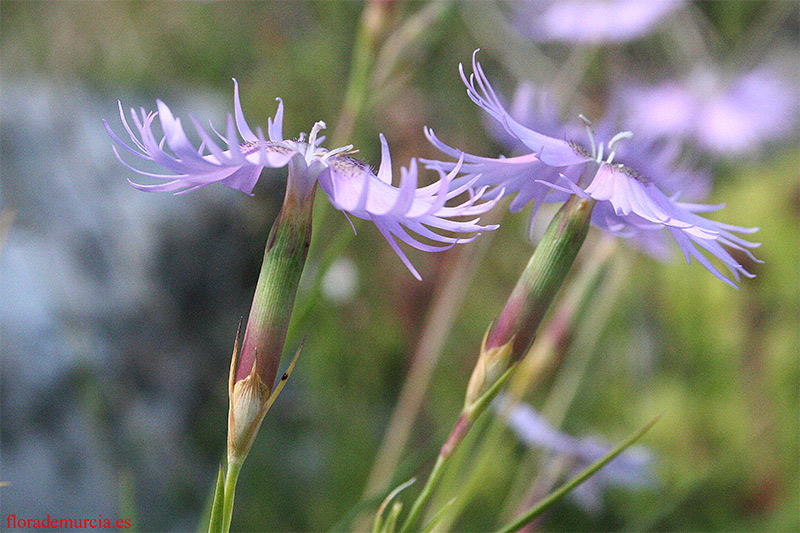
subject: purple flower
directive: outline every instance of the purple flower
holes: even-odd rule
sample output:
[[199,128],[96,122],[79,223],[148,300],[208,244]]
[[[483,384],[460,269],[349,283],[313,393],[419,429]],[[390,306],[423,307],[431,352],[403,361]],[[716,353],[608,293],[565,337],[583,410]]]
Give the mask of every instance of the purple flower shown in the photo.
[[[518,194],[510,206],[515,211],[531,201],[535,210],[543,201],[561,201],[566,193],[597,200],[593,223],[618,235],[643,240],[654,249],[659,248],[665,230],[673,237],[689,262],[694,258],[720,279],[736,287],[735,283],[723,275],[700,250],[704,250],[719,259],[738,281],[741,275],[753,277],[731,254],[726,247],[740,251],[753,261],[757,261],[749,249],[759,246],[733,234],[755,232],[758,228],[746,228],[719,223],[697,215],[722,207],[679,202],[677,191],[670,197],[659,189],[655,176],[645,176],[633,168],[615,161],[621,141],[632,136],[629,132],[617,133],[606,143],[597,143],[591,126],[586,120],[590,149],[564,138],[551,137],[523,126],[506,111],[473,54],[473,72],[468,79],[460,65],[460,72],[470,98],[503,126],[506,132],[521,142],[529,152],[522,156],[492,159],[465,154],[444,144],[428,129],[426,133],[431,142],[446,154],[459,158],[463,179],[477,186],[494,187],[489,195]],[[425,161],[427,167],[453,172],[458,164],[438,161]],[[588,185],[582,185],[580,180],[582,175],[593,176]],[[643,171],[660,170],[652,164],[643,167]],[[630,157],[644,162],[644,157]]]
[[532,40],[538,42],[588,43],[593,44],[626,42],[646,35],[667,15],[678,8],[684,1],[679,0],[530,0],[525,2],[515,1],[510,3],[513,15],[513,23]]
[[[608,443],[592,438],[577,438],[559,431],[541,414],[525,403],[519,403],[512,406],[508,413],[506,422],[522,442],[529,446],[543,448],[553,453],[572,458],[574,462],[571,469],[571,476],[577,475],[589,466],[609,453],[612,447]],[[627,449],[592,476],[572,493],[585,508],[597,511],[601,506],[601,488],[614,485],[636,488],[653,485],[656,481],[653,469],[654,458],[648,450],[640,446],[635,446]],[[499,398],[495,405],[498,410],[507,409],[508,400]]]
[[788,82],[768,67],[761,67],[737,77],[726,79],[711,70],[696,71],[682,83],[668,82],[655,86],[629,85],[619,91],[619,98],[628,120],[637,130],[651,136],[667,136],[684,139],[713,154],[733,156],[756,152],[766,141],[779,139],[791,133],[797,123],[800,100]]
[[[191,118],[201,142],[196,149],[189,140],[179,119],[174,117],[165,103],[158,101],[158,112],[130,111],[133,128],[128,124],[120,104],[121,120],[133,143],[133,147],[122,141],[104,121],[109,134],[124,150],[146,161],[155,163],[172,173],[156,174],[137,169],[123,160],[115,146],[114,152],[123,164],[140,175],[165,181],[158,184],[148,185],[131,182],[134,187],[142,191],[183,193],[216,183],[251,194],[263,168],[288,166],[289,186],[300,200],[311,198],[317,182],[327,195],[332,205],[347,214],[373,222],[415,277],[422,279],[395,239],[423,251],[440,251],[474,239],[480,231],[494,229],[498,226],[480,226],[478,217],[468,221],[452,219],[459,217],[477,217],[491,208],[497,200],[480,202],[486,189],[474,190],[474,180],[453,180],[459,171],[458,164],[449,174],[439,170],[440,179],[431,185],[418,188],[418,165],[412,158],[409,168],[402,168],[399,187],[393,186],[390,154],[386,139],[381,134],[382,159],[376,174],[367,164],[351,156],[355,153],[352,146],[328,150],[320,146],[325,137],[317,137],[326,124],[317,121],[306,139],[304,133],[296,140],[285,140],[282,133],[283,103],[280,99],[274,119],[268,119],[267,139],[260,128],[254,133],[245,120],[240,103],[237,84],[235,79],[234,116],[228,116],[225,133],[209,134],[196,119]],[[152,128],[157,116],[164,136],[158,139]],[[476,234],[468,237],[443,236],[438,231]],[[448,201],[467,193],[467,199],[454,206],[447,206]],[[437,244],[421,243],[420,236]],[[225,144],[221,147],[214,135]]]

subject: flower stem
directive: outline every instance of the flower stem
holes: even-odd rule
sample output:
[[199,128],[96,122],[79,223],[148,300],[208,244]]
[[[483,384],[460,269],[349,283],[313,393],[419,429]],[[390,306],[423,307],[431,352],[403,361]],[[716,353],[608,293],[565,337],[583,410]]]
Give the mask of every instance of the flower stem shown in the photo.
[[239,474],[242,466],[242,462],[228,462],[225,474],[223,509],[223,527],[222,532],[227,533],[230,529],[231,522],[234,503],[235,489]]
[[419,343],[413,354],[411,365],[367,481],[362,498],[367,499],[375,497],[387,489],[392,474],[407,443],[447,337],[447,332],[451,329],[471,281],[475,274],[475,265],[480,263],[488,248],[494,233],[490,232],[468,246],[459,249],[455,258],[448,268],[444,282],[437,283],[438,288],[426,317]]
[[425,505],[429,500],[443,473],[446,465],[459,445],[472,427],[475,421],[488,407],[508,380],[516,366],[512,365],[505,373],[496,380],[482,396],[464,408],[461,413],[449,436],[442,447],[432,470],[425,485],[415,501],[399,533],[408,533],[417,521]]
[[[436,461],[425,485],[417,498],[414,502],[407,518],[399,533],[407,533],[419,518],[423,508],[429,499],[443,472],[449,455],[445,456],[440,453],[437,457]],[[448,437],[448,442],[451,440]]]

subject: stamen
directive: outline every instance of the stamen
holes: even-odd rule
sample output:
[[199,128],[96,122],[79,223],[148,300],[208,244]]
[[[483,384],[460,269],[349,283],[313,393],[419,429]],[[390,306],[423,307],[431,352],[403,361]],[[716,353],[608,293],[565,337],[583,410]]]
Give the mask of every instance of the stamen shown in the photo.
[[629,131],[624,131],[616,134],[608,143],[608,147],[611,151],[606,161],[607,163],[611,164],[616,153],[616,149],[621,141],[625,139],[629,139],[633,137],[633,133]]
[[596,133],[592,125],[592,123],[587,117],[582,114],[579,114],[579,118],[584,122],[586,129],[591,145],[591,153],[593,158],[596,158],[597,154],[597,147],[595,141],[595,137]]
[[604,143],[601,142],[599,145],[595,160],[599,164],[602,160],[604,152]]
[[[317,141],[317,136],[320,131],[326,128],[326,125],[324,121],[318,121],[313,126],[309,134],[307,144],[305,151],[305,158],[309,164],[313,158],[319,156],[319,153],[315,153]],[[301,142],[304,136],[302,133],[299,141]]]
[[359,151],[353,149],[353,145],[349,145],[342,147],[331,150],[324,153],[315,154],[325,159],[329,158],[335,155],[349,155],[357,153]]
[[308,143],[312,148],[315,147],[316,142],[317,138],[317,134],[322,130],[326,128],[326,125],[324,121],[319,121],[314,124],[309,135]]

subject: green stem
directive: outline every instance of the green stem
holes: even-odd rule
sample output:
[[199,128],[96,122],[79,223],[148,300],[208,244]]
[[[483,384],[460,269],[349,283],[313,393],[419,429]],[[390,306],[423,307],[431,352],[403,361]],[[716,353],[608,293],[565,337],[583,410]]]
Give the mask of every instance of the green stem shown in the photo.
[[412,506],[411,510],[399,533],[408,533],[417,521],[425,505],[429,500],[443,473],[446,465],[459,445],[472,427],[475,421],[488,407],[508,380],[516,367],[512,365],[503,375],[499,377],[483,395],[472,403],[464,408],[448,438],[445,442],[440,451],[435,464],[424,487]]
[[[525,353],[541,321],[564,280],[586,236],[593,203],[573,196],[556,214],[522,274],[487,342],[499,346],[514,339],[514,359]],[[472,460],[466,480],[458,486],[459,499],[453,505],[448,517],[440,525],[442,529],[447,529],[449,520],[459,515],[467,505],[502,444],[505,424],[496,418],[483,436],[478,452]],[[532,368],[531,353],[527,352],[526,359],[520,363],[522,375],[517,378],[510,388],[512,399],[517,399],[525,389],[521,381],[528,377],[528,383],[537,377],[536,368]],[[557,313],[553,320],[562,328],[570,329],[575,321],[574,310]],[[566,334],[549,332],[541,334],[541,340],[562,348],[560,340]],[[584,302],[577,309],[583,309]]]
[[475,272],[475,265],[481,263],[495,232],[490,232],[468,246],[460,247],[443,283],[437,283],[438,289],[428,312],[418,346],[413,355],[411,365],[370,473],[362,497],[366,499],[377,496],[387,488],[394,470],[407,443],[426,393],[434,370],[453,324]]
[[208,518],[207,522],[202,523],[198,531],[202,532],[206,531],[210,533],[222,532],[223,517],[224,485],[225,477],[224,473],[225,469],[223,464],[220,464],[212,502],[208,511]]
[[[449,455],[444,455],[440,453],[424,487],[418,497],[415,501],[403,526],[399,533],[407,533],[418,520],[424,506],[428,501],[444,470]],[[460,424],[463,418],[463,414],[459,421]],[[456,427],[459,427],[458,422]]]
[[222,533],[229,533],[234,503],[235,489],[239,474],[242,466],[242,462],[229,462],[225,474],[223,509],[223,526]]

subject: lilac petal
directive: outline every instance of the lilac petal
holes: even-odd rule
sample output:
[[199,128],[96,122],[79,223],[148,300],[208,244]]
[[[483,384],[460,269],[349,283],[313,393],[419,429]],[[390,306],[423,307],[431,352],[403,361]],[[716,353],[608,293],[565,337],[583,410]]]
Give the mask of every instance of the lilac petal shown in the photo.
[[566,140],[553,138],[539,133],[525,127],[518,123],[503,107],[476,58],[477,50],[473,54],[472,63],[473,71],[468,80],[464,72],[463,64],[459,64],[459,71],[463,81],[467,87],[470,99],[502,124],[506,130],[536,154],[544,163],[554,166],[565,166],[579,164],[592,160],[589,155]]
[[[468,221],[450,220],[456,217],[481,215],[490,209],[499,198],[492,201],[482,201],[485,187],[476,192],[472,189],[475,179],[454,184],[454,178],[460,170],[461,161],[447,174],[440,170],[440,179],[427,187],[416,188],[418,181],[418,168],[416,160],[412,160],[408,168],[402,168],[399,188],[391,184],[390,155],[385,141],[382,137],[382,162],[378,177],[366,165],[360,164],[346,157],[334,156],[330,158],[330,169],[319,176],[319,184],[334,206],[348,214],[364,219],[373,221],[398,255],[415,276],[419,276],[404,253],[399,249],[398,240],[414,248],[429,252],[440,251],[460,242],[468,242],[474,235],[466,237],[442,235],[433,230],[473,234],[496,227],[479,226],[477,219]],[[447,201],[463,193],[469,193],[469,198],[456,206],[446,206]],[[418,237],[447,245],[437,246],[421,242]],[[407,230],[417,234],[412,236]]]
[[239,142],[236,131],[233,118],[228,114],[227,123],[227,136],[225,140],[228,145],[231,149],[231,153],[230,154],[232,162],[236,164],[246,164],[247,162],[245,159],[239,146]]
[[174,154],[180,158],[190,161],[197,159],[199,156],[186,135],[183,129],[180,119],[175,118],[168,107],[161,100],[157,100],[158,114],[165,137],[168,145]]
[[[423,243],[410,236],[397,220],[387,219],[386,221],[387,229],[391,232],[393,236],[399,239],[403,242],[419,250],[427,252],[435,252],[450,249],[455,242],[458,242],[458,239],[452,239],[450,245],[446,246],[436,246]],[[432,232],[428,232],[434,235],[437,235]],[[436,236],[442,239],[442,236]]]
[[[122,115],[123,124],[141,153],[125,143],[106,125],[112,140],[128,152],[143,159],[151,161],[174,173],[173,175],[152,173],[137,169],[122,160],[118,151],[114,149],[115,156],[127,167],[141,175],[158,179],[169,180],[168,183],[153,185],[136,185],[136,189],[152,192],[173,192],[180,193],[220,181],[225,185],[250,194],[264,165],[254,165],[245,159],[238,145],[238,139],[232,116],[228,120],[227,137],[221,137],[232,149],[224,151],[199,124],[196,120],[192,118],[201,139],[201,148],[197,151],[190,143],[181,125],[180,120],[175,118],[167,106],[159,101],[159,114],[147,113],[141,109],[141,120],[136,114],[132,113],[133,122],[139,132],[141,140],[137,138],[134,132]],[[157,141],[152,131],[154,119],[158,115],[165,134],[161,141]],[[171,155],[164,150],[165,142],[175,155]],[[202,156],[203,149],[209,150],[210,155]]]
[[[686,257],[688,263],[690,263],[690,257],[693,257],[716,277],[731,286],[738,289],[736,284],[721,273],[705,256],[700,253],[687,236],[673,228],[668,228]],[[733,272],[738,282],[740,278],[734,269]]]
[[[510,207],[511,212],[516,212],[533,200],[535,210],[552,190],[547,186],[541,185],[535,177],[548,181],[558,180],[559,175],[557,170],[546,165],[534,154],[508,158],[502,157],[496,159],[475,156],[454,149],[441,142],[430,129],[426,129],[426,135],[434,146],[449,155],[462,158],[466,162],[460,167],[465,176],[460,177],[461,183],[454,179],[454,184],[463,187],[469,186],[480,187],[491,186],[502,187],[506,194],[518,193]],[[423,160],[427,167],[441,171],[453,171],[458,164],[433,160]]]
[[697,227],[686,220],[692,216],[686,211],[681,209],[656,188],[649,184],[645,184],[634,174],[629,173],[624,166],[602,163],[591,184],[584,191],[594,199],[600,201],[607,201],[612,204],[619,215],[628,215],[633,213],[649,221],[675,227],[693,233],[702,238],[713,238],[717,232]]
[[412,205],[416,189],[418,170],[416,160],[412,159],[409,168],[401,167],[401,184],[394,205],[387,215],[400,216],[408,211]]
[[278,108],[276,112],[274,120],[272,118],[268,118],[268,131],[269,139],[274,142],[278,142],[283,141],[282,128],[284,109],[283,100],[280,98],[275,99],[279,102]]
[[[200,125],[198,121],[193,116],[191,118],[201,139],[203,146],[205,146],[218,163],[225,165],[228,164],[241,164],[241,162],[234,162],[232,158],[222,150],[204,129]],[[231,146],[230,140],[225,139],[227,144]]]
[[230,176],[221,180],[220,183],[228,188],[238,190],[250,195],[252,195],[252,192],[260,176],[263,167],[253,166],[244,166],[237,170]]
[[377,175],[378,178],[383,182],[391,185],[392,180],[391,159],[387,141],[381,132],[379,136],[381,144],[381,161]]
[[[252,142],[257,140],[256,136],[253,133],[246,121],[242,109],[239,94],[239,88],[237,79],[233,77],[234,87],[234,110],[236,123],[239,133],[244,140],[248,142]],[[228,139],[231,139],[230,134]]]
[[377,228],[381,233],[398,256],[414,277],[418,280],[422,280],[421,276],[410,261],[407,256],[399,246],[392,236],[392,233],[385,228],[385,222],[373,220]]

